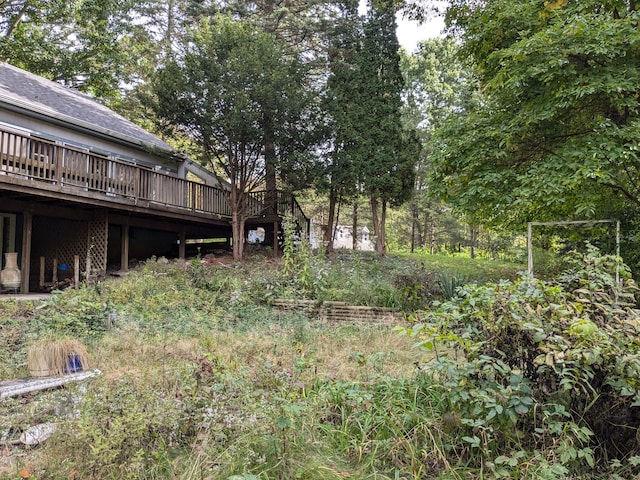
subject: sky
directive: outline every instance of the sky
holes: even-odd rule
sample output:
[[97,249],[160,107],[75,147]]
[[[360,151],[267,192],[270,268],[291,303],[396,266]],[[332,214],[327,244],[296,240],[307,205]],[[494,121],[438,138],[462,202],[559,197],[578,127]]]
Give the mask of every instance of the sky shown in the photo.
[[[441,32],[444,27],[444,19],[440,17],[431,18],[426,22],[421,25],[414,21],[402,19],[402,14],[398,13],[397,18],[397,34],[400,45],[406,49],[409,53],[413,53],[419,41],[435,37],[440,36]],[[367,0],[359,0],[359,13],[364,14],[367,9]],[[447,4],[447,0],[435,0],[434,4],[441,9]]]
[[410,54],[414,51],[418,42],[425,39],[440,36],[441,32],[444,27],[444,21],[442,18],[438,17],[431,19],[426,23],[421,25],[414,21],[406,20],[405,21],[400,15],[397,20],[398,24],[397,35],[400,45],[406,49]]

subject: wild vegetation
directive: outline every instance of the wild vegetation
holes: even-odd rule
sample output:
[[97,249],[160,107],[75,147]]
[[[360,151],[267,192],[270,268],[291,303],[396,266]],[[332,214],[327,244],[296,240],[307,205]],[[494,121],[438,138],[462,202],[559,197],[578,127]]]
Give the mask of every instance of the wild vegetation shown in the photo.
[[[546,478],[550,479],[629,478],[637,474],[637,377],[640,367],[637,339],[639,325],[634,296],[637,290],[624,264],[593,249],[576,258],[568,272],[555,283],[517,276],[518,265],[495,264],[491,270],[463,272],[467,279],[449,299],[441,278],[462,278],[456,270],[431,271],[429,257],[416,258],[347,254],[326,258],[288,242],[282,263],[266,262],[262,254],[243,264],[221,264],[205,258],[167,265],[152,259],[126,277],[59,293],[40,304],[11,301],[0,302],[0,320],[5,341],[0,351],[0,378],[26,376],[26,348],[42,337],[73,337],[84,341],[100,377],[55,391],[2,400],[1,435],[45,421],[59,425],[52,439],[37,447],[6,449],[0,467],[2,478],[42,478],[327,479]],[[297,313],[278,312],[270,304],[276,297],[347,301],[400,307],[409,317],[399,324],[332,324]],[[616,267],[624,283],[615,282]]]
[[[638,437],[639,375],[637,288],[621,259],[588,249],[557,271],[568,250],[557,245],[560,236],[573,248],[585,239],[572,234],[545,231],[533,240],[547,255],[537,265],[545,280],[535,280],[494,259],[518,257],[513,252],[528,221],[624,219],[622,252],[630,267],[637,270],[638,144],[638,5],[636,1],[451,0],[446,9],[447,24],[455,39],[424,41],[414,54],[399,57],[394,18],[398,10],[422,16],[432,2],[417,0],[369,1],[369,13],[361,16],[353,0],[272,2],[183,0],[131,2],[80,0],[62,2],[0,1],[0,57],[98,97],[151,130],[168,132],[176,146],[203,160],[224,146],[226,134],[256,152],[254,170],[246,179],[253,188],[311,190],[330,233],[348,204],[351,225],[368,224],[393,247],[453,254],[487,255],[470,263],[458,257],[417,253],[381,258],[359,253],[313,254],[308,246],[285,243],[283,260],[220,264],[206,258],[167,265],[151,260],[125,278],[58,293],[42,303],[0,302],[0,379],[27,376],[27,348],[47,338],[74,338],[84,343],[100,377],[59,390],[4,400],[0,405],[0,440],[39,422],[56,422],[57,433],[41,447],[2,449],[0,473],[4,478],[363,479],[597,479],[626,479],[639,477]],[[320,319],[273,309],[276,297],[396,308],[407,314],[401,325],[328,324]],[[158,109],[164,91],[173,99],[203,85],[204,79],[239,89],[195,127],[192,108],[164,99],[177,113]],[[252,91],[257,106],[248,123],[218,113],[236,110],[243,92],[268,85],[259,78],[265,64],[271,72],[301,63],[303,76],[274,76],[270,92]],[[211,25],[225,25],[238,43],[221,34],[211,46],[220,58],[204,55],[180,85],[178,72]],[[228,153],[217,167],[223,180],[234,180]],[[613,252],[613,234],[595,234],[603,252]],[[274,55],[255,54],[257,44]],[[306,130],[286,131],[301,121]],[[275,96],[292,104],[272,105]],[[285,91],[310,95],[273,95]]]

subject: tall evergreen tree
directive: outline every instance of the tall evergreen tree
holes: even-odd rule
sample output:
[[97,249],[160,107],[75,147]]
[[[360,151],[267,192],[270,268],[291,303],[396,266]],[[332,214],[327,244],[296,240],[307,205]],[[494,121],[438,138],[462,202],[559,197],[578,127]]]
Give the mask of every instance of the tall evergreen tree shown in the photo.
[[358,143],[358,132],[355,126],[361,113],[361,100],[359,96],[359,72],[358,59],[362,44],[362,20],[357,11],[357,4],[346,2],[341,6],[341,16],[330,31],[328,55],[330,74],[327,85],[324,108],[327,114],[330,133],[330,147],[326,155],[322,173],[316,177],[316,187],[327,193],[329,202],[325,240],[329,250],[332,250],[337,212],[337,208],[343,200],[347,200],[356,196],[361,180],[355,167],[356,147]]
[[358,170],[362,176],[363,191],[370,201],[377,253],[384,256],[386,250],[385,231],[387,206],[400,204],[409,199],[413,190],[415,174],[414,169],[421,148],[415,130],[404,128],[402,122],[402,97],[404,82],[400,67],[399,44],[396,33],[395,10],[391,2],[373,1],[365,22],[362,49],[358,57],[359,108],[355,125],[358,141],[356,160]]
[[331,246],[332,225],[336,204],[343,200],[352,200],[363,194],[370,203],[378,255],[384,255],[386,247],[385,234],[386,212],[390,204],[399,204],[408,199],[413,189],[414,166],[421,147],[413,129],[404,129],[402,122],[402,95],[404,83],[400,68],[399,45],[396,34],[395,11],[391,3],[377,2],[371,4],[366,18],[357,15],[357,5],[346,1],[343,5],[343,18],[332,32],[329,62],[331,71],[327,91],[327,109],[332,133],[331,148],[324,177],[329,195],[329,226],[326,239]]

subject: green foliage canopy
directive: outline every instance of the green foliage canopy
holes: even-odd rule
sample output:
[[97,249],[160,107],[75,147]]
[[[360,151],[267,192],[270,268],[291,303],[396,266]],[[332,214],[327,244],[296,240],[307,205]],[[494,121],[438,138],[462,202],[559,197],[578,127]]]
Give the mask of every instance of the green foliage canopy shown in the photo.
[[411,55],[403,51],[401,62],[401,67],[405,81],[405,103],[403,111],[404,122],[411,128],[415,129],[423,146],[422,152],[417,161],[415,186],[410,205],[412,228],[412,247],[418,239],[418,244],[424,246],[428,244],[432,252],[436,249],[436,237],[442,237],[445,231],[451,239],[451,225],[456,230],[461,228],[455,222],[451,222],[450,209],[447,205],[435,199],[428,181],[432,172],[432,162],[433,133],[449,118],[470,110],[478,103],[477,82],[469,65],[460,58],[458,45],[452,38],[435,38],[422,41]]
[[129,18],[135,3],[128,0],[123,2],[112,0],[75,0],[71,1],[53,0],[16,0],[0,2],[0,59],[27,70],[102,98],[113,98],[119,96],[120,82],[129,80],[137,61],[137,49],[131,41],[135,36],[136,28]]
[[274,140],[276,152],[292,156],[304,149],[299,140],[309,128],[307,113],[309,94],[304,88],[304,70],[300,62],[288,56],[273,36],[260,31],[246,22],[236,22],[227,17],[219,17],[213,22],[202,22],[194,32],[183,58],[169,62],[158,74],[153,88],[159,101],[155,106],[157,114],[179,128],[198,145],[205,164],[212,164],[223,182],[229,182],[230,189],[228,202],[234,218],[234,257],[241,258],[244,219],[256,212],[250,212],[246,194],[261,187],[266,177],[265,139]]
[[580,0],[528,1],[494,0],[483,2],[456,0],[451,3],[447,18],[450,27],[462,40],[464,54],[473,60],[483,93],[482,104],[470,112],[464,112],[441,129],[434,145],[434,188],[460,210],[484,219],[488,223],[513,225],[519,229],[524,221],[564,218],[591,218],[632,205],[640,205],[639,175],[640,113],[638,98],[640,79],[640,31],[637,26],[640,15],[636,2]]

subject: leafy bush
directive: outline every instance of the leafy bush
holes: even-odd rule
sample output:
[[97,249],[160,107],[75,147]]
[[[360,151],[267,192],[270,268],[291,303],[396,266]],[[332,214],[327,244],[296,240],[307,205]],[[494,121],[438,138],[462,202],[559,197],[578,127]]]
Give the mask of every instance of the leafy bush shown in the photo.
[[105,331],[105,321],[109,313],[109,303],[102,295],[100,285],[89,287],[84,287],[78,290],[72,289],[54,294],[49,301],[47,311],[37,315],[34,321],[34,327],[43,332],[53,332],[66,335],[79,336],[95,336]]
[[[447,420],[451,430],[447,450],[458,461],[498,478],[562,478],[591,471],[597,461],[617,458],[633,460],[638,447],[636,432],[640,424],[640,341],[640,318],[634,296],[638,289],[630,278],[629,269],[614,257],[602,256],[592,247],[576,261],[557,285],[527,277],[483,286],[467,285],[458,290],[458,298],[442,304],[412,328],[400,330],[419,339],[419,347],[434,354],[433,360],[423,366],[424,374],[445,393]],[[618,285],[614,278],[616,267],[623,280]]]
[[185,447],[189,438],[185,425],[179,400],[163,391],[154,389],[155,385],[146,379],[125,376],[110,384],[101,380],[90,390],[81,405],[81,415],[74,427],[56,438],[60,444],[49,447],[67,450],[67,458],[71,465],[62,465],[61,469],[74,467],[82,478],[144,478],[143,472],[170,469],[169,452],[173,449]]
[[406,273],[401,273],[396,275],[394,281],[395,286],[399,290],[402,300],[403,308],[410,311],[421,310],[432,301],[440,296],[441,292],[434,273],[425,269],[423,265],[419,268],[415,268]]

